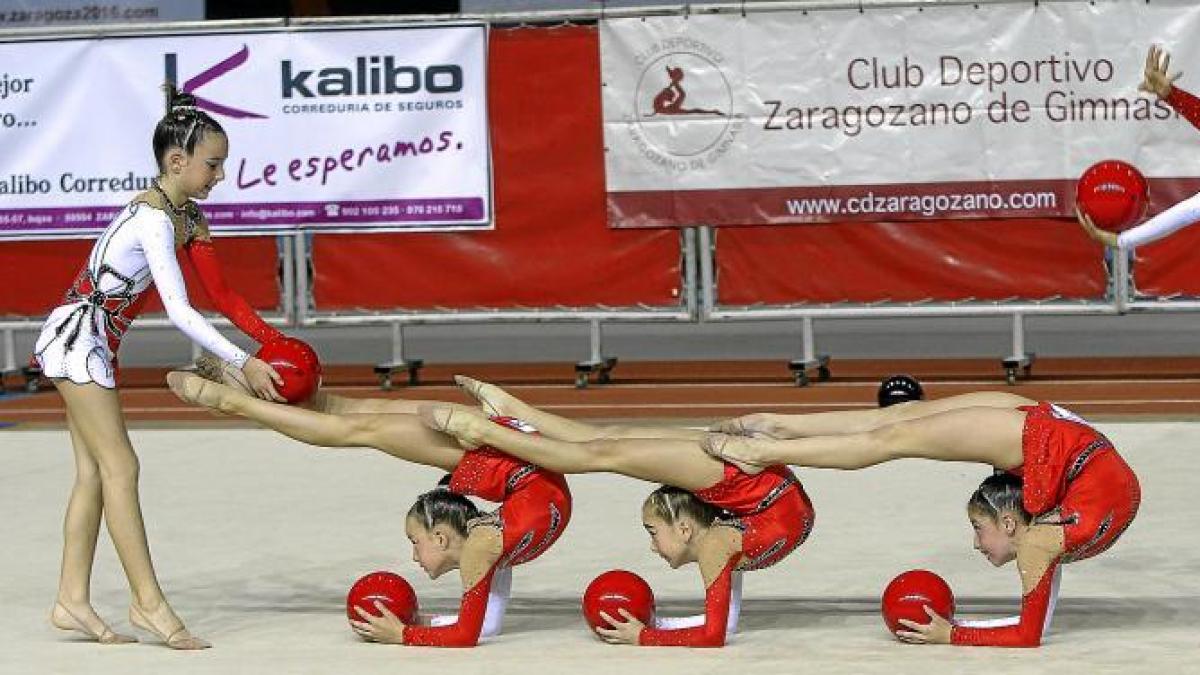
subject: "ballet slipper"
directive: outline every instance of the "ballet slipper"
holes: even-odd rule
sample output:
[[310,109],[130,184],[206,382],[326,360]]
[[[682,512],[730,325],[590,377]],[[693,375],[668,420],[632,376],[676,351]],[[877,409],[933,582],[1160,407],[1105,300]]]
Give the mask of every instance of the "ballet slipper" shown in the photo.
[[718,422],[710,427],[709,431],[750,438],[763,438],[776,439],[777,430],[770,416],[765,414],[751,414]]
[[766,467],[754,463],[738,459],[738,449],[744,447],[746,443],[745,439],[727,434],[708,434],[701,442],[701,448],[712,457],[733,465],[743,472],[750,475],[761,473]]
[[166,381],[171,392],[184,402],[195,404],[199,402],[200,394],[203,388],[203,379],[195,373],[186,371],[172,371],[167,374]]
[[201,377],[210,381],[229,386],[251,396],[256,396],[253,390],[241,369],[209,353],[203,353],[194,363],[195,368],[194,372]]
[[503,408],[495,399],[506,393],[495,386],[463,375],[454,375],[456,385],[479,403],[482,410],[489,415],[505,415]]
[[133,625],[160,638],[168,647],[178,650],[198,650],[210,648],[211,644],[206,641],[194,636],[181,624],[174,630],[169,632],[156,627],[142,611],[135,605],[130,605],[129,612],[129,619]]
[[441,404],[424,404],[418,407],[418,416],[427,427],[454,437],[463,448],[470,450],[485,444],[483,431],[490,423],[469,409]]
[[51,612],[50,621],[53,626],[61,630],[79,632],[104,645],[127,644],[139,642],[136,637],[115,632],[109,626],[105,625],[103,631],[98,633],[90,627],[60,602],[56,602]]
[[748,430],[742,417],[738,417],[721,421],[713,424],[708,427],[708,431],[716,433],[740,436],[745,436],[749,435]]
[[223,385],[207,380],[194,373],[182,371],[173,371],[167,374],[166,380],[169,388],[177,397],[186,402],[206,407],[215,412],[227,414],[227,411],[221,409],[223,398],[220,391]]

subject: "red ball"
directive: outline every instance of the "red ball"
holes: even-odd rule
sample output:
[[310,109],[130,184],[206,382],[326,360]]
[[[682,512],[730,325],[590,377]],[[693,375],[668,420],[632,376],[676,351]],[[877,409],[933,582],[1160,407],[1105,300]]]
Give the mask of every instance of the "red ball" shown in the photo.
[[321,366],[315,351],[306,343],[293,337],[285,337],[265,343],[259,350],[256,357],[270,364],[283,379],[283,385],[276,387],[278,393],[289,403],[297,403],[311,398],[319,386],[321,379]]
[[931,620],[923,608],[926,604],[939,615],[949,620],[953,617],[955,606],[953,594],[948,584],[938,574],[925,570],[909,570],[895,577],[885,589],[881,601],[882,614],[889,631],[894,633],[898,630],[909,630],[899,623],[899,619],[907,619],[920,624],[927,624]]
[[635,573],[623,570],[612,570],[599,575],[588,585],[583,596],[582,609],[585,620],[593,630],[598,627],[611,627],[599,614],[603,611],[616,620],[624,620],[624,616],[617,610],[624,608],[643,623],[649,625],[652,621],[655,610],[655,602],[653,592],[648,583]]
[[1118,160],[1103,160],[1086,169],[1079,179],[1076,190],[1076,201],[1082,211],[1089,216],[1097,227],[1112,232],[1120,232],[1134,225],[1144,216],[1148,202],[1148,185],[1144,176],[1131,164]]
[[355,582],[347,595],[346,606],[348,619],[355,621],[363,621],[363,617],[354,610],[357,605],[373,616],[382,616],[375,605],[376,600],[406,624],[415,624],[419,606],[415,592],[409,583],[400,575],[386,571],[376,571],[362,577]]

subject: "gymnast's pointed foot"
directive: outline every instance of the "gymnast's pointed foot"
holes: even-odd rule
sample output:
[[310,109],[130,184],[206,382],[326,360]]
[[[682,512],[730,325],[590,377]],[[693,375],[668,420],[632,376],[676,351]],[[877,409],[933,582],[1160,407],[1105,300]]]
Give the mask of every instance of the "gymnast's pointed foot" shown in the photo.
[[496,385],[461,375],[455,375],[454,380],[460,388],[479,403],[483,412],[489,415],[506,416],[524,419],[528,416],[530,406]]
[[734,465],[747,474],[757,474],[764,470],[765,466],[754,461],[759,456],[754,446],[754,441],[744,437],[718,433],[710,433],[701,442],[702,449],[711,456]]
[[777,429],[772,415],[765,413],[754,413],[720,421],[711,426],[708,430],[736,436],[777,438]]
[[430,428],[455,437],[464,448],[471,449],[487,444],[486,438],[491,428],[498,428],[480,413],[461,406],[442,404],[426,404],[419,407],[418,413],[424,424]]
[[217,412],[230,413],[227,398],[236,391],[231,388],[204,378],[194,373],[179,371],[173,371],[167,375],[167,382],[170,389],[175,395],[183,401],[207,407]]

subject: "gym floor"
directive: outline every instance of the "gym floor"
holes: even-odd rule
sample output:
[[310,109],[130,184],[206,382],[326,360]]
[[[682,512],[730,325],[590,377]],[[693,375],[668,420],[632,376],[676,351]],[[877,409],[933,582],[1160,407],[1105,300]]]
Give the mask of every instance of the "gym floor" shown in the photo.
[[[142,463],[143,506],[158,573],[172,603],[194,632],[215,644],[204,653],[175,653],[155,644],[103,647],[54,630],[46,620],[57,582],[62,513],[74,470],[56,393],[0,396],[0,444],[0,513],[4,513],[0,672],[328,673],[333,672],[570,672],[723,673],[731,671],[845,673],[1014,672],[1188,672],[1200,666],[1200,539],[1194,536],[1195,482],[1180,462],[1200,443],[1200,361],[1174,360],[1110,363],[1038,362],[1033,378],[1010,389],[1032,398],[1049,398],[1097,420],[1140,476],[1145,500],[1133,526],[1110,552],[1066,568],[1053,627],[1040,650],[908,646],[889,638],[878,613],[878,597],[890,577],[909,568],[932,568],[956,590],[959,616],[1012,615],[1018,607],[1019,585],[1015,568],[994,569],[972,548],[964,501],[987,471],[978,465],[904,461],[856,472],[798,471],[817,509],[817,526],[806,544],[774,568],[746,575],[740,632],[721,650],[651,649],[604,645],[586,632],[578,600],[589,579],[609,568],[630,568],[651,582],[664,615],[700,612],[702,586],[696,569],[671,570],[651,552],[638,509],[651,485],[618,476],[572,476],[576,505],[572,524],[551,552],[514,572],[513,595],[502,634],[473,650],[441,650],[361,644],[345,624],[344,596],[353,579],[373,569],[392,569],[412,581],[426,610],[454,611],[461,588],[453,574],[431,582],[411,560],[401,521],[413,498],[435,484],[440,474],[369,450],[323,450],[184,407],[158,386],[162,371],[131,371],[125,401]],[[780,364],[620,364],[613,384],[577,390],[551,366],[458,366],[454,369],[507,384],[514,393],[562,414],[666,424],[698,424],[752,410],[807,411],[870,406],[879,375],[911,371],[934,397],[986,388],[1008,389],[995,362],[835,363],[834,380],[798,390]],[[93,604],[117,628],[127,631],[128,589],[106,533],[101,535],[94,581]],[[393,389],[388,396],[461,400],[439,368],[429,368],[420,387]],[[326,382],[351,395],[381,395],[368,369],[331,370]]]

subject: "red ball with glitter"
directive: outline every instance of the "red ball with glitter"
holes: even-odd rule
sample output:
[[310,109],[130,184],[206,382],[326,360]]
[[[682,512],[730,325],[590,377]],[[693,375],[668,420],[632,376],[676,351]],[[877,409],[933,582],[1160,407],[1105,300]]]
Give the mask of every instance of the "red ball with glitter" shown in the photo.
[[1079,179],[1076,190],[1076,200],[1081,210],[1089,216],[1097,227],[1112,232],[1119,232],[1134,226],[1145,214],[1149,200],[1147,181],[1138,169],[1129,163],[1118,160],[1105,160],[1088,167]]
[[909,570],[895,577],[885,588],[881,601],[881,607],[884,620],[890,633],[908,629],[899,623],[900,619],[906,619],[919,624],[927,624],[931,621],[923,606],[927,605],[940,616],[948,620],[952,619],[955,609],[954,596],[949,586],[939,575],[927,570]]
[[594,631],[597,627],[612,628],[600,615],[601,611],[618,620],[626,620],[619,610],[623,607],[644,624],[650,625],[654,616],[655,602],[653,592],[648,583],[637,574],[624,570],[611,570],[596,577],[586,588],[582,602],[582,607],[585,620]]
[[283,379],[283,386],[275,386],[278,393],[289,403],[295,403],[307,400],[315,394],[321,382],[321,365],[315,351],[311,346],[298,338],[285,337],[265,343],[255,356],[270,364]]
[[376,618],[381,615],[375,604],[376,600],[406,624],[415,624],[418,612],[418,602],[415,592],[409,583],[400,575],[386,571],[376,571],[362,577],[355,582],[349,591],[346,601],[347,617],[353,621],[361,621],[365,619],[355,611],[355,607],[359,607]]

